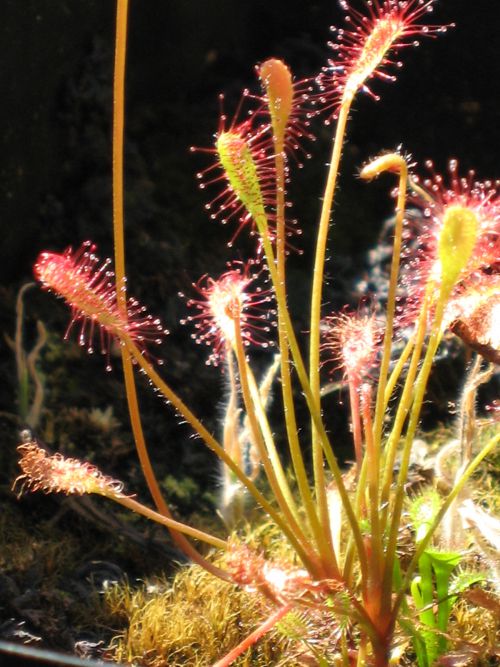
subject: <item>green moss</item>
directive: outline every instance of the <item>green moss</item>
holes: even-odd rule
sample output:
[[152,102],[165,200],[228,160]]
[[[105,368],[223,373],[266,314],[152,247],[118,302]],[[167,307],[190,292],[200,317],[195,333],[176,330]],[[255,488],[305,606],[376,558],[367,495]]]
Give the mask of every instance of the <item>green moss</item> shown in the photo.
[[[232,585],[215,578],[197,566],[190,566],[180,570],[172,583],[165,579],[159,579],[148,583],[135,590],[128,586],[115,586],[106,593],[105,601],[113,618],[127,623],[127,629],[113,640],[111,651],[114,660],[150,667],[159,667],[167,664],[171,667],[202,667],[222,657],[254,629],[270,612],[263,598],[243,591]],[[277,638],[274,634],[253,647],[235,664],[259,667],[266,667],[277,662],[285,649],[286,640]]]

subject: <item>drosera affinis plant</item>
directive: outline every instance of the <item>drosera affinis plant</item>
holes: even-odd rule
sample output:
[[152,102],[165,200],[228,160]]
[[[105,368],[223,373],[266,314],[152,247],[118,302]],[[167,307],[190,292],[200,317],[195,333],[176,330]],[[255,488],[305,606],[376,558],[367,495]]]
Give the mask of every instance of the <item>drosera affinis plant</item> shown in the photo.
[[[226,371],[229,396],[220,440],[211,433],[169,384],[150,349],[166,332],[162,324],[127,294],[123,221],[123,143],[127,0],[118,0],[114,89],[113,184],[115,270],[98,260],[89,241],[78,251],[42,252],[34,270],[41,284],[63,298],[72,309],[72,323],[80,323],[79,341],[94,350],[89,340],[98,332],[106,355],[111,338],[120,344],[131,423],[138,454],[156,510],[141,504],[93,466],[46,452],[34,442],[21,445],[21,488],[68,493],[103,495],[167,527],[179,547],[198,565],[217,577],[268,598],[269,616],[215,665],[228,666],[289,614],[321,610],[334,618],[339,663],[388,667],[397,633],[409,635],[421,649],[410,614],[444,633],[452,605],[436,597],[448,588],[449,572],[433,589],[429,550],[447,512],[453,508],[472,476],[500,441],[500,431],[494,429],[478,449],[473,447],[445,494],[436,496],[436,508],[413,540],[409,558],[401,558],[401,530],[406,521],[407,479],[426,390],[436,353],[446,330],[456,330],[491,361],[499,342],[491,327],[481,332],[479,312],[492,323],[498,315],[498,279],[500,232],[500,200],[497,183],[461,179],[453,162],[449,188],[438,175],[420,183],[407,159],[398,152],[387,152],[367,162],[359,176],[368,181],[387,171],[398,180],[391,269],[384,314],[373,302],[373,313],[323,313],[326,250],[339,170],[351,106],[358,93],[372,92],[373,79],[394,80],[395,53],[424,36],[437,36],[448,27],[427,24],[436,0],[368,0],[360,10],[344,1],[347,27],[335,32],[331,59],[315,81],[320,91],[313,93],[311,81],[295,82],[288,65],[273,57],[256,68],[261,92],[246,93],[230,125],[223,114],[212,148],[204,149],[215,161],[198,173],[201,188],[220,187],[207,205],[212,217],[237,224],[229,246],[248,228],[256,240],[255,257],[246,262],[232,263],[221,277],[203,276],[194,286],[186,323],[194,326],[193,339],[209,347],[208,361]],[[226,466],[221,512],[227,526],[237,530],[246,497],[253,499],[287,544],[287,558],[244,543],[231,533],[225,539],[175,520],[162,495],[147,452],[135,391],[134,365]],[[336,127],[318,228],[312,280],[307,363],[295,330],[287,292],[286,262],[292,225],[288,218],[287,183],[293,168],[293,155],[312,135],[312,123],[320,112]],[[342,472],[322,416],[321,366],[329,362],[340,366],[348,386],[356,463],[349,476]],[[279,375],[285,429],[292,474],[287,474],[267,408],[275,374]],[[274,356],[267,374],[257,380],[252,367],[252,346],[268,347],[275,315],[279,354]],[[296,388],[302,392],[310,414],[312,442],[305,441],[296,413]],[[423,210],[412,238],[405,233],[405,210],[408,200]],[[446,642],[430,639],[424,646],[433,659],[447,649]],[[190,541],[202,541],[225,556],[214,560]],[[329,664],[328,649],[314,653],[318,664]],[[437,617],[426,608],[432,602],[438,605]],[[311,443],[311,462],[303,454]],[[395,344],[405,334],[403,349]]]

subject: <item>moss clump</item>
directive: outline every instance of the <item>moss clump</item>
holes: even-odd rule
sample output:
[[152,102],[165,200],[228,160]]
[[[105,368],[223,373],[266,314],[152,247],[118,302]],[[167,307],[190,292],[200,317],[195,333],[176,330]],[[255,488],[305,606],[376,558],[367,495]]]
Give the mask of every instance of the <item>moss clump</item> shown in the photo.
[[[499,664],[495,661],[500,660],[500,600],[492,593],[488,593],[482,589],[478,588],[467,594],[455,604],[448,629],[451,640],[450,645],[454,647],[455,654],[460,652],[470,661],[461,664],[486,665]],[[474,604],[477,600],[481,604]]]
[[[128,628],[113,640],[109,655],[116,661],[150,667],[158,667],[166,665],[170,667],[205,667],[223,656],[256,628],[269,612],[268,606],[262,597],[241,590],[230,584],[215,578],[197,566],[189,566],[179,571],[172,583],[162,579],[143,585],[135,591],[128,586],[114,586],[105,594],[105,601],[114,617],[127,622]],[[273,633],[244,654],[236,664],[241,666],[264,667],[277,663],[285,651],[286,640],[278,637]]]

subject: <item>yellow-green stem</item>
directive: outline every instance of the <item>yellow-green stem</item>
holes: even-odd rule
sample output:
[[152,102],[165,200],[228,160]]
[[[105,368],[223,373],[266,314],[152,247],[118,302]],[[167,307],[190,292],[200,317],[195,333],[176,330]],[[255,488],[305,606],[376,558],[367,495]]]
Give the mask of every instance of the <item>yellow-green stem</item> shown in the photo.
[[395,224],[393,249],[387,305],[383,353],[378,381],[374,422],[374,455],[377,460],[380,458],[382,435],[385,412],[385,392],[387,384],[387,378],[391,356],[394,320],[396,305],[396,296],[402,241],[402,237],[405,209],[408,169],[405,161],[398,162],[399,170],[399,184]]
[[[318,434],[320,443],[336,484],[348,522],[350,526],[360,561],[361,570],[366,571],[366,559],[360,527],[346,488],[343,479],[342,474],[325,429],[318,406],[315,402],[312,393],[306,371],[288,313],[285,313],[287,330],[292,356],[296,366],[297,373],[308,407],[311,416]],[[336,556],[333,551],[333,559]]]
[[381,521],[382,531],[385,531],[389,508],[389,500],[391,487],[393,479],[393,470],[398,446],[402,431],[412,403],[414,392],[414,384],[417,374],[427,330],[428,303],[430,296],[430,287],[425,296],[414,336],[414,343],[412,356],[401,395],[391,431],[388,438],[383,462],[384,472],[380,502],[382,513]]
[[286,227],[285,204],[285,187],[286,183],[285,174],[285,159],[284,148],[275,144],[276,194],[276,258],[277,274],[286,294],[286,263],[285,259],[286,247]]
[[[293,345],[294,334],[287,305],[286,293],[284,284],[280,281],[277,270],[277,262],[269,236],[267,222],[257,220],[257,225],[261,238],[268,268],[275,292],[278,309],[283,324],[288,345]],[[316,539],[322,530],[316,514],[298,438],[293,436],[289,442],[292,461],[299,491],[307,517]],[[294,351],[300,356],[300,351],[297,344],[291,351],[297,364]]]
[[[127,508],[149,519],[167,527],[169,530],[185,534],[195,539],[200,540],[216,548],[226,550],[228,546],[227,542],[219,538],[167,517],[149,508],[129,497],[117,495],[108,495],[108,497]],[[230,580],[229,576],[226,574],[224,578]]]
[[367,639],[366,635],[362,635],[359,642],[357,659],[356,662],[356,667],[365,667],[366,663],[367,653]]
[[240,385],[246,412],[252,433],[253,440],[256,445],[268,480],[276,500],[287,522],[290,529],[313,560],[315,555],[294,514],[288,503],[288,499],[294,504],[278,455],[273,442],[270,451],[268,451],[262,431],[259,417],[263,417],[259,410],[259,404],[253,400],[249,376],[249,369],[246,359],[241,329],[241,324],[239,318],[235,318],[234,322],[235,340],[235,352],[238,364]]
[[239,413],[238,406],[238,392],[235,365],[232,348],[229,342],[226,342],[225,351],[226,366],[228,378],[229,390],[229,399],[226,410],[224,422],[223,437],[223,445],[225,450],[238,465],[243,468],[243,460],[241,447],[238,441],[239,432],[238,425],[238,417]]
[[414,397],[401,457],[401,462],[396,487],[395,498],[392,511],[392,518],[387,549],[386,568],[383,586],[385,594],[384,601],[385,607],[381,613],[388,612],[391,602],[392,581],[394,561],[396,553],[397,541],[404,498],[404,491],[406,483],[412,447],[419,421],[421,409],[435,354],[441,338],[440,331],[446,300],[442,294],[437,302],[432,330],[424,359],[414,387]]
[[431,204],[435,204],[435,199],[410,176],[408,179],[408,183],[411,189],[417,194],[425,201]]
[[[360,521],[363,517],[365,506],[365,493],[367,477],[368,463],[366,455],[363,460],[357,483],[357,487],[354,502],[354,510],[356,516]],[[343,577],[349,586],[351,583],[354,553],[354,549],[355,543],[352,535],[350,535],[348,539],[345,554],[343,573]]]
[[[286,185],[285,162],[286,158],[284,145],[275,142],[276,189],[277,193],[276,208],[276,258],[277,280],[284,297],[278,301],[278,328],[279,344],[281,355],[281,381],[286,429],[295,472],[297,476],[297,467],[303,467],[303,459],[297,460],[297,454],[301,451],[299,442],[290,370],[289,347],[287,332],[286,319],[280,304],[287,309],[286,296],[286,212],[285,191]],[[325,484],[322,492],[317,497],[319,520],[329,544],[327,548],[330,554],[334,554],[331,531]],[[314,528],[311,524],[311,529],[314,535]]]
[[390,375],[385,388],[384,405],[383,412],[386,413],[391,397],[397,383],[405,365],[413,349],[415,342],[415,338],[413,334],[407,342]]
[[341,635],[341,651],[342,667],[351,667],[351,662],[349,654],[349,649],[347,641],[347,633],[345,628]]
[[[313,282],[311,300],[310,333],[309,364],[309,377],[313,401],[319,414],[321,414],[320,381],[320,325],[325,261],[329,227],[339,168],[347,122],[353,95],[343,98],[337,122],[328,175],[324,193],[316,244],[316,250],[313,273]],[[319,504],[324,503],[325,488],[324,460],[322,447],[319,442],[316,426],[312,423],[312,441],[313,465],[316,494]]]
[[318,575],[318,568],[310,559],[283,518],[266,499],[256,486],[226,452],[224,449],[182,400],[158,374],[154,368],[149,364],[135,344],[128,336],[124,335],[122,341],[130,354],[154,385],[202,439],[205,443],[230,469],[263,509],[283,532],[310,573],[314,576]]
[[252,405],[262,434],[271,465],[276,475],[276,478],[285,500],[297,523],[301,525],[302,521],[287,479],[278,453],[275,445],[273,436],[268,419],[262,404],[257,384],[251,369],[244,356],[242,360],[245,364],[244,373],[246,376],[250,393]]
[[278,328],[279,346],[281,357],[281,382],[285,422],[294,471],[296,476],[301,473],[297,469],[304,468],[302,456],[298,461],[297,454],[301,452],[296,419],[290,368],[289,345],[285,316],[283,312],[283,304],[288,310],[286,284],[286,242],[285,189],[286,183],[285,172],[286,168],[284,146],[275,142],[276,192],[276,268],[278,284],[283,293],[283,298],[278,301]]
[[383,552],[382,547],[382,536],[380,528],[379,509],[379,466],[380,464],[377,451],[374,445],[373,436],[373,426],[371,418],[371,385],[364,385],[361,389],[361,410],[363,421],[363,429],[365,434],[369,505],[369,511],[371,534],[371,548],[372,556],[369,562],[370,568],[370,583],[380,584],[382,565]]
[[[283,317],[283,321],[290,349],[296,368],[312,417],[315,421],[317,429],[321,429],[321,438],[324,445],[330,449],[330,460],[337,469],[336,480],[338,485],[343,487],[341,473],[322,424],[318,408],[313,401],[308,379],[300,350],[295,335],[286,303],[286,296],[284,288],[278,278],[274,253],[271,243],[267,234],[260,230],[265,255],[271,278],[275,291],[278,307]],[[330,535],[326,535],[327,526],[323,527],[320,522],[315,508],[299,443],[297,438],[292,438],[289,443],[296,478],[303,505],[324,563],[333,563],[336,576],[338,572],[335,555]],[[344,499],[348,498],[344,488]],[[355,516],[351,512],[351,517]]]

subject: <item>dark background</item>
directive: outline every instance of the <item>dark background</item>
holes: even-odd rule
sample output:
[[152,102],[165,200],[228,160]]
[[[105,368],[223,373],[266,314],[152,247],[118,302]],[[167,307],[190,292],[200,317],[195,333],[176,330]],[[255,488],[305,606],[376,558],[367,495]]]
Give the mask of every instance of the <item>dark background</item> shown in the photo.
[[[218,121],[218,93],[225,90],[230,115],[243,88],[255,85],[253,66],[270,55],[285,58],[298,78],[315,75],[328,58],[329,24],[343,22],[337,1],[131,0],[127,80],[126,171],[127,262],[130,290],[160,316],[173,333],[165,345],[166,376],[216,431],[222,385],[219,371],[205,368],[201,352],[186,342],[189,332],[178,324],[184,314],[184,302],[176,296],[206,271],[217,274],[231,257],[247,255],[253,245],[241,234],[236,251],[224,246],[232,232],[209,220],[203,209],[205,199],[196,186],[194,175],[205,163],[201,156],[189,154],[189,145],[208,146]],[[31,265],[41,249],[61,250],[89,238],[99,243],[101,256],[112,255],[111,212],[111,100],[115,3],[111,0],[1,0],[0,7],[1,92],[0,131],[1,327],[12,335],[16,291],[31,275]],[[383,219],[391,213],[390,179],[367,185],[354,178],[360,164],[381,150],[401,145],[420,163],[431,157],[442,172],[449,157],[457,157],[463,170],[475,168],[480,179],[496,177],[500,129],[498,47],[500,9],[496,0],[440,1],[431,21],[458,24],[448,34],[401,53],[405,64],[396,84],[376,82],[373,88],[383,97],[378,104],[363,95],[355,101],[331,240],[330,287],[324,297],[336,307],[348,300],[349,282],[363,271],[366,252],[375,241]],[[102,362],[77,351],[68,357],[45,360],[48,414],[62,410],[64,403],[89,409],[113,404],[126,432],[119,370],[105,375]],[[299,331],[307,328],[308,271],[332,129],[317,123],[313,159],[293,177],[292,198],[304,233],[301,242],[305,254],[291,257],[290,278],[294,315]],[[163,415],[157,400],[146,391],[142,399],[154,456],[188,473],[203,470],[207,460],[198,443],[189,443],[187,432]],[[32,291],[27,299],[27,346],[36,318],[42,318],[51,331],[63,334],[68,312],[49,294]],[[6,410],[15,411],[15,368],[4,341],[2,402]],[[67,424],[52,432],[52,447],[77,440]],[[453,374],[443,382],[441,399],[457,391],[457,380]],[[332,404],[332,431],[337,425],[345,440],[345,418],[336,416],[337,398]]]
[[[109,244],[110,179],[109,174],[109,132],[115,3],[111,0],[25,1],[3,0],[0,7],[2,70],[0,181],[2,245],[2,270],[8,280],[20,281],[29,275],[34,254],[50,238],[54,247],[81,241],[99,229],[99,242]],[[206,239],[213,231],[199,206],[202,199],[193,186],[193,173],[201,163],[186,153],[190,144],[207,145],[217,125],[217,92],[227,92],[229,114],[242,88],[254,84],[253,65],[271,55],[285,58],[299,77],[316,73],[327,58],[328,25],[343,23],[337,2],[265,1],[131,0],[127,84],[127,186],[144,206],[160,206],[162,220],[154,220],[155,232],[173,227],[175,217],[199,229]],[[456,22],[458,27],[436,40],[425,40],[418,50],[407,49],[402,55],[405,65],[396,85],[374,84],[383,99],[377,105],[367,98],[357,99],[342,180],[345,187],[355,168],[374,153],[401,144],[420,162],[432,156],[441,170],[449,157],[457,157],[464,169],[474,167],[482,178],[497,176],[496,158],[499,142],[499,110],[498,33],[500,9],[495,0],[443,1],[436,4],[433,21],[443,23]],[[307,212],[308,220],[301,221],[306,232],[316,219],[329,132],[318,128],[320,143],[315,153],[319,168],[305,182],[315,187],[307,198],[301,193],[299,207]],[[371,243],[364,229],[373,216],[369,206],[363,211],[364,225],[350,231],[356,238],[344,240],[342,250],[359,251],[359,242]],[[150,222],[139,201],[130,201],[126,216],[131,227],[142,213],[144,223]],[[353,214],[339,211],[338,226]],[[361,197],[371,197],[362,185]]]

